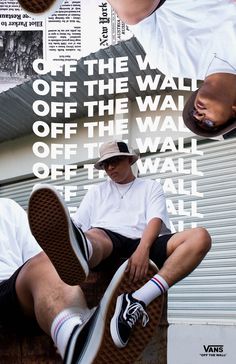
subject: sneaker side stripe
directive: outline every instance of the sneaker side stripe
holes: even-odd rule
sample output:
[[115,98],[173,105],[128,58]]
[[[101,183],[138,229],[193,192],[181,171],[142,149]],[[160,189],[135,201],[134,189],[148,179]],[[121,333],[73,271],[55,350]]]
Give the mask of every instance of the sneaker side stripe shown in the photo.
[[87,261],[89,260],[89,252],[87,243],[86,238],[82,230],[76,226],[72,219],[71,218],[71,222],[73,229],[73,231],[76,237],[80,240],[82,239],[82,243],[80,248],[82,248],[82,252],[84,256]]
[[83,244],[85,252],[85,255],[88,262],[89,259],[89,252],[88,248],[87,239],[85,235],[81,229],[79,227],[79,230],[83,240]]
[[[114,342],[116,342],[116,345],[119,347],[124,347],[126,343],[123,341],[120,335],[119,328],[118,317],[114,322],[116,326],[116,328],[115,332],[111,331],[111,335],[113,339]],[[115,315],[118,316],[118,314],[122,307],[122,301],[124,294],[122,294],[122,295],[118,297],[116,306],[115,311]]]

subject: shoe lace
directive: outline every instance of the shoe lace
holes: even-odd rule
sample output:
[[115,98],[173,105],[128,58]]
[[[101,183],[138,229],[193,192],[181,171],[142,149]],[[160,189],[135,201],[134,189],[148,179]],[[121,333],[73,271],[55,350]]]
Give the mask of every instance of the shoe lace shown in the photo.
[[140,303],[133,303],[129,305],[125,314],[124,315],[127,323],[130,328],[131,328],[135,325],[138,320],[142,318],[142,326],[145,327],[149,321],[149,316],[141,305]]

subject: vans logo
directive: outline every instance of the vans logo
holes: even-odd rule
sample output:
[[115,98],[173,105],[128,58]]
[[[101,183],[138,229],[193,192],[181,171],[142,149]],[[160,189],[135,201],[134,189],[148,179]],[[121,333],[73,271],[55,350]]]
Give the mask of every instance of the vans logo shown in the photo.
[[204,349],[205,352],[208,353],[222,353],[223,351],[223,345],[203,345]]
[[210,344],[212,345],[203,345],[204,352],[199,354],[203,357],[225,357],[227,354],[224,353],[224,345],[214,345]]

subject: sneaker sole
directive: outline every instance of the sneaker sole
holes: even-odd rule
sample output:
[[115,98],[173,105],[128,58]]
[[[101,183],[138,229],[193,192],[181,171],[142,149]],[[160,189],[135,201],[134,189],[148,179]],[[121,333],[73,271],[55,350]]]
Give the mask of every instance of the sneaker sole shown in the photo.
[[144,328],[140,325],[136,326],[125,348],[120,349],[115,346],[111,337],[110,330],[110,322],[113,316],[115,309],[117,297],[125,292],[131,292],[141,287],[149,279],[156,274],[158,270],[154,263],[150,262],[149,267],[148,274],[145,279],[137,283],[129,282],[128,275],[124,272],[127,265],[127,260],[118,270],[114,276],[103,297],[100,304],[100,310],[84,350],[76,364],[105,364],[109,363],[124,364],[133,364],[135,361],[141,354],[155,333],[161,318],[164,302],[164,297],[162,296],[155,300],[148,306],[147,310],[150,320],[146,327]]
[[37,187],[32,194],[29,201],[28,214],[29,222],[32,233],[39,244],[48,256],[62,280],[69,285],[78,285],[86,279],[89,271],[87,263],[84,258],[74,234],[70,219],[69,213],[66,207],[64,207],[64,202],[59,193],[55,192],[54,188],[50,186]]
[[30,13],[34,15],[42,18],[42,15],[45,15],[45,17],[51,15],[57,11],[61,5],[63,1],[64,0],[45,0],[41,1],[37,0],[18,0],[19,3],[23,10]]

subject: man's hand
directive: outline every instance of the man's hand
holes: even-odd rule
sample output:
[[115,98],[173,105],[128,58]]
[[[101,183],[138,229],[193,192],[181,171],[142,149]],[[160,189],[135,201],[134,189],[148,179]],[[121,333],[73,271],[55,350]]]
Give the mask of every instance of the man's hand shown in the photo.
[[153,243],[158,236],[161,230],[162,220],[155,217],[150,220],[145,229],[139,244],[135,251],[130,258],[127,267],[126,271],[128,271],[130,276],[131,281],[135,282],[143,278],[147,275],[149,263],[149,255],[151,247]]
[[149,261],[149,249],[145,248],[140,245],[129,259],[126,271],[129,272],[130,280],[134,282],[140,280],[146,276],[148,271]]

